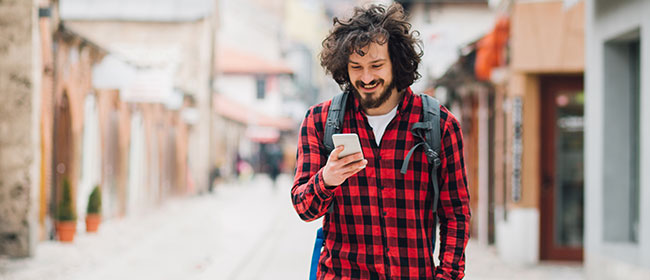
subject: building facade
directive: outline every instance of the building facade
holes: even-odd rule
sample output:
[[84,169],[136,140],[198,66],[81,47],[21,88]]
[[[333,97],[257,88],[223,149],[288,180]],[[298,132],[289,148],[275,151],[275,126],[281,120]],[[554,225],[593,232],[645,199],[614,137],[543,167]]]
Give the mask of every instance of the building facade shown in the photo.
[[[494,10],[495,17],[486,33],[460,47],[460,55],[455,63],[436,81],[434,94],[447,102],[462,123],[473,213],[472,232],[481,244],[494,245],[502,258],[510,263],[532,264],[547,260],[581,261],[583,257],[584,239],[584,106],[586,99],[583,86],[584,60],[584,2],[550,0],[546,1],[489,1],[489,7]],[[479,2],[475,1],[439,1],[444,2]]]
[[[648,116],[642,108],[648,105],[647,91],[648,45],[643,38],[648,37],[649,3],[645,1],[549,1],[493,1],[493,7],[510,22],[501,64],[485,67],[481,52],[493,34],[489,33],[467,48],[439,81],[445,88],[443,95],[452,92],[460,109],[467,146],[468,175],[480,184],[477,190],[473,187],[472,200],[478,200],[478,210],[473,217],[478,217],[478,238],[495,245],[500,257],[512,263],[529,264],[551,260],[584,262],[587,279],[645,279],[649,277],[649,249],[648,193],[643,191],[649,180],[643,171],[648,164]],[[499,29],[500,18],[494,25],[495,30]],[[476,83],[482,79],[489,83]]]
[[0,30],[0,105],[0,156],[0,206],[0,254],[21,257],[29,256],[33,253],[37,241],[36,204],[30,203],[38,199],[39,174],[41,141],[39,137],[41,81],[42,61],[40,54],[41,49],[39,35],[38,8],[33,1],[3,1],[0,5],[0,16],[3,20]]
[[[215,72],[216,49],[218,21],[217,12],[217,1],[207,0],[177,1],[178,0],[158,1],[92,1],[64,0],[61,7],[61,16],[69,28],[103,46],[113,54],[139,69],[147,69],[151,71],[140,71],[132,84],[136,87],[121,93],[126,101],[168,103],[164,100],[176,100],[166,106],[178,110],[185,97],[192,100],[191,120],[196,121],[189,129],[188,141],[190,142],[186,160],[189,164],[188,172],[196,192],[205,192],[210,184],[210,170],[215,166],[216,156],[211,139],[213,113],[211,109]],[[159,86],[150,81],[165,82],[165,90],[157,93],[150,88]]]
[[[219,8],[222,14],[219,32],[219,43],[217,53],[217,71],[218,75],[214,107],[217,114],[214,137],[218,156],[219,173],[224,177],[232,178],[236,175],[244,175],[239,178],[249,177],[251,168],[256,172],[263,173],[276,174],[280,171],[293,172],[292,161],[280,159],[282,152],[291,150],[295,159],[296,130],[299,125],[297,115],[304,116],[304,101],[317,94],[311,74],[314,56],[295,34],[302,29],[309,30],[318,22],[318,18],[288,28],[297,13],[301,13],[306,7],[283,0],[243,0],[241,1],[219,1]],[[305,11],[306,14],[318,15],[319,3],[302,3],[314,9]]]
[[498,11],[488,5],[488,1],[460,1],[433,0],[429,1],[400,1],[406,10],[414,29],[419,32],[424,54],[418,72],[423,76],[411,87],[415,91],[435,95],[462,123],[469,189],[471,195],[470,206],[472,212],[471,235],[484,244],[493,244],[494,223],[489,223],[494,211],[488,211],[489,191],[493,189],[493,182],[489,177],[492,173],[491,145],[492,133],[488,131],[490,124],[489,116],[494,113],[488,103],[493,102],[494,90],[491,84],[475,77],[473,66],[477,53],[479,39],[490,32],[497,18]]
[[650,104],[650,25],[650,1],[614,1],[588,0],[586,4],[586,50],[585,83],[587,98],[585,106],[585,263],[588,279],[650,279],[650,176],[647,171],[650,166],[650,114],[647,109]]
[[[70,182],[73,208],[77,215],[78,233],[82,231],[88,196],[94,187],[99,186],[103,192],[102,215],[108,219],[138,212],[164,202],[170,196],[194,194],[208,189],[208,173],[189,168],[191,135],[193,130],[200,130],[197,120],[201,119],[197,104],[209,109],[212,66],[213,16],[185,29],[183,24],[171,25],[194,37],[181,39],[195,48],[178,50],[177,42],[157,45],[158,49],[173,50],[162,55],[188,55],[193,59],[181,60],[165,57],[184,70],[197,68],[196,73],[180,71],[183,83],[177,91],[189,94],[168,94],[175,90],[174,75],[166,65],[136,64],[156,62],[156,52],[134,61],[132,55],[138,55],[138,47],[125,50],[113,45],[108,32],[95,37],[85,35],[59,16],[60,1],[0,2],[0,15],[7,23],[0,26],[0,58],[0,91],[3,105],[0,109],[0,248],[0,254],[15,257],[32,257],[39,241],[56,238],[55,218],[64,180]],[[208,141],[207,137],[195,136],[194,147]],[[205,180],[199,181],[188,173],[205,174]],[[214,15],[214,10],[208,10],[207,15]],[[152,95],[166,98],[149,99]]]
[[505,124],[503,133],[507,135],[505,143],[507,157],[496,164],[504,166],[506,187],[495,193],[495,197],[501,197],[495,216],[497,248],[504,259],[519,263],[533,263],[543,260],[582,260],[583,248],[584,195],[583,124],[585,95],[582,83],[584,67],[584,2],[568,6],[562,1],[514,1],[511,6],[510,51],[510,61],[508,69]]

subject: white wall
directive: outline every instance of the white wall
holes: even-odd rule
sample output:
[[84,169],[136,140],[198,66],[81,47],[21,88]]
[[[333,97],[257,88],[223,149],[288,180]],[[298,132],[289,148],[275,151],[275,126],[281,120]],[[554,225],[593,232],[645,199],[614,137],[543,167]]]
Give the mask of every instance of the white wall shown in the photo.
[[261,99],[257,99],[257,80],[256,75],[222,75],[218,81],[219,92],[230,99],[257,111],[273,116],[280,116],[285,115],[284,109],[282,105],[283,88],[287,88],[282,86],[286,79],[285,77],[269,76],[266,77],[266,90],[265,98]]
[[[639,0],[623,1],[588,0],[586,4],[586,32],[585,87],[586,91],[585,116],[585,230],[585,262],[588,279],[650,279],[650,174],[642,171],[650,170],[650,113],[647,109],[650,105],[650,20],[650,1]],[[607,169],[613,159],[606,158],[606,151],[616,147],[606,147],[607,135],[612,132],[604,130],[607,123],[616,124],[616,119],[624,120],[625,116],[612,114],[622,110],[607,101],[621,93],[607,92],[606,85],[616,82],[615,77],[606,76],[605,61],[605,43],[636,29],[640,30],[641,51],[640,125],[640,199],[639,219],[640,223],[638,243],[626,242],[607,242],[604,234],[604,227],[613,219],[619,219],[605,212],[604,199],[611,199],[606,194],[606,190],[618,187],[612,183],[606,185],[606,181],[617,182],[609,176],[626,176],[619,174],[608,174]]]
[[212,16],[200,20],[187,22],[167,22],[82,20],[66,21],[66,27],[106,48],[112,53],[129,62],[140,67],[169,68],[173,75],[173,86],[181,91],[194,97],[199,115],[199,121],[192,128],[190,137],[197,140],[194,144],[205,148],[200,151],[191,148],[188,156],[192,167],[192,176],[199,190],[207,189],[210,167],[210,139],[209,135],[210,105],[209,99],[211,66],[213,61],[210,56],[213,40]]
[[[517,208],[508,210],[508,220],[497,219],[495,227],[496,245],[499,255],[502,259],[509,263],[518,264],[536,264],[539,260],[539,227],[540,223],[539,218],[540,214],[538,208]],[[495,216],[503,216],[503,207],[495,209]]]
[[78,228],[81,229],[85,227],[84,219],[86,215],[87,204],[91,193],[95,185],[101,184],[101,158],[99,124],[99,118],[96,97],[92,94],[88,94],[85,100],[84,109],[84,126],[82,139],[81,168],[80,176],[77,192],[77,205]]
[[146,180],[147,168],[146,163],[145,133],[142,115],[137,112],[132,115],[131,120],[130,145],[129,156],[129,168],[127,186],[127,213],[132,214],[137,213],[150,206],[149,201],[147,198],[147,189]]

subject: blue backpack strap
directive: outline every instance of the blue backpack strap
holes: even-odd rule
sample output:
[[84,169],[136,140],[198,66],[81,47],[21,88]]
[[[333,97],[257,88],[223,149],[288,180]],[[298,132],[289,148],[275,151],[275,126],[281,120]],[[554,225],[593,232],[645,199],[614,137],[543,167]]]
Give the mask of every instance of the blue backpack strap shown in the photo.
[[317,278],[317,273],[318,265],[322,248],[323,247],[324,239],[323,229],[319,228],[317,231],[317,235],[312,256],[310,272],[309,280],[316,280]]
[[342,130],[343,119],[344,119],[346,105],[349,93],[347,91],[337,95],[333,98],[330,106],[328,112],[323,143],[328,153],[335,149],[332,138],[332,135],[338,133]]

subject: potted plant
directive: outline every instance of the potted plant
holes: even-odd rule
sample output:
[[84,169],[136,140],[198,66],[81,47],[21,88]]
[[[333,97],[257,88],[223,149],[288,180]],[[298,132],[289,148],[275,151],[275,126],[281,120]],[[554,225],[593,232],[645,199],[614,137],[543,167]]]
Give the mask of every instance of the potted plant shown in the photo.
[[90,195],[88,202],[87,209],[87,215],[85,220],[86,222],[86,232],[97,232],[99,224],[101,223],[101,191],[99,185],[96,185]]
[[65,242],[71,242],[74,240],[74,236],[76,232],[76,214],[73,207],[70,183],[67,179],[64,179],[62,185],[62,196],[57,208],[56,219],[57,220],[56,227],[58,235],[60,241]]

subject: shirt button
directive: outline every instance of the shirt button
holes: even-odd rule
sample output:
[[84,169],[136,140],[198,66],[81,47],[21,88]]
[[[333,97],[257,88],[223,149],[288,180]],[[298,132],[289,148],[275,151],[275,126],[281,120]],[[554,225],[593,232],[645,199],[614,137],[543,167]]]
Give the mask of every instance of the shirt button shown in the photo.
[[389,249],[387,246],[385,249],[385,253],[389,253]]
[[382,213],[383,216],[386,216],[387,214],[386,210],[385,212],[384,210]]

